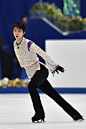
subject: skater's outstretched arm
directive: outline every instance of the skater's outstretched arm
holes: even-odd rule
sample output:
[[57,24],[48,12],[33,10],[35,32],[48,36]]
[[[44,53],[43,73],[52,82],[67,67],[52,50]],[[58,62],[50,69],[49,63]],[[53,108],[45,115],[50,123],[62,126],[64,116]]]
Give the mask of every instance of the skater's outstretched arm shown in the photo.
[[40,56],[45,60],[46,64],[48,67],[51,73],[54,74],[55,72],[60,73],[57,71],[64,72],[64,68],[59,65],[56,64],[47,53],[43,51],[40,47],[35,44],[34,42],[30,41],[28,44],[28,50],[36,53]]

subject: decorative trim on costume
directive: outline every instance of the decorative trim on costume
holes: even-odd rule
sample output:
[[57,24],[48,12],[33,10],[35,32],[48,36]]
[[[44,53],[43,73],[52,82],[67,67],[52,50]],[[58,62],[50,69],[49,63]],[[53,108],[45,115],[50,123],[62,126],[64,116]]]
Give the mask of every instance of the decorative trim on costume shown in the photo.
[[52,73],[52,74],[55,73],[56,69],[60,66],[58,64],[55,69]]
[[18,44],[16,40],[17,49],[19,49],[19,46],[21,43],[23,39],[20,41],[20,44],[19,42]]
[[31,44],[34,42],[30,41],[28,43],[28,50],[31,51],[29,49],[31,45]]

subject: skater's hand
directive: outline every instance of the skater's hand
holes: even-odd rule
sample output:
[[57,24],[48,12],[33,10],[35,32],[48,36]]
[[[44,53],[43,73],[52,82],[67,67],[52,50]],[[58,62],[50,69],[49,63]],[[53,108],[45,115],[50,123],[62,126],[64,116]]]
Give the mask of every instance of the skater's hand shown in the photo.
[[64,72],[65,71],[63,67],[59,66],[58,67],[56,70],[56,71],[59,75],[59,72],[57,71]]

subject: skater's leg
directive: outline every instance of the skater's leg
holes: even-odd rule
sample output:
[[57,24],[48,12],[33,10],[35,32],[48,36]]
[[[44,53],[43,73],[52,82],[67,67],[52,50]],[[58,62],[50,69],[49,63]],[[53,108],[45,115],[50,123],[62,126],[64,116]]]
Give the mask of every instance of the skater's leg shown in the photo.
[[33,103],[33,108],[34,106],[35,113],[39,113],[44,114],[44,112],[43,107],[41,102],[40,97],[36,89],[37,87],[37,80],[39,73],[36,73],[35,78],[33,77],[31,81],[28,86],[29,94],[30,92],[31,99]]
[[82,117],[79,113],[79,112],[74,109],[70,104],[61,97],[51,85],[47,79],[43,84],[38,87],[38,88],[50,97],[60,106],[74,119],[75,120],[81,119]]
[[30,94],[33,104],[33,106],[35,111],[35,115],[36,116],[32,117],[32,120],[33,122],[40,119],[40,117],[43,121],[45,116],[45,115],[43,107],[41,102],[40,97],[36,89],[37,87],[38,86],[42,84],[44,82],[48,75],[48,71],[45,67],[41,65],[41,70],[38,70],[33,77],[30,82],[28,86],[28,91],[29,89]]

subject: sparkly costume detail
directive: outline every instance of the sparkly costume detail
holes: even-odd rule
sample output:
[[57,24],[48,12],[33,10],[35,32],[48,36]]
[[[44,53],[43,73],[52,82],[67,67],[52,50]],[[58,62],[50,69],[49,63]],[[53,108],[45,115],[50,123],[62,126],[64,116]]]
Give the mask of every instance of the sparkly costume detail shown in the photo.
[[50,71],[51,72],[52,72],[56,69],[57,65],[58,64],[53,63],[55,62],[49,57],[51,56],[47,56],[49,55],[45,52],[39,47],[34,43],[30,46],[29,50],[30,48],[30,51],[37,53],[39,55],[45,60],[46,64],[48,67]]
[[[20,45],[19,44],[19,49],[17,49],[16,40],[14,42],[14,50],[16,55],[21,67],[30,66],[32,66],[28,68],[27,67],[26,72],[29,78],[32,78],[36,71],[39,70],[40,70],[40,64],[38,64],[42,62],[39,61],[39,57],[38,59],[37,54],[39,55],[45,60],[46,64],[48,67],[51,73],[52,72],[56,69],[57,64],[54,63],[54,62],[46,52],[45,52],[33,42],[23,37],[23,39]],[[38,61],[38,63],[34,64],[34,63]],[[30,43],[28,46],[29,41]]]

